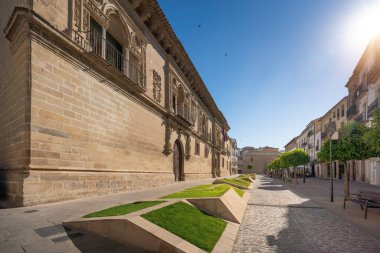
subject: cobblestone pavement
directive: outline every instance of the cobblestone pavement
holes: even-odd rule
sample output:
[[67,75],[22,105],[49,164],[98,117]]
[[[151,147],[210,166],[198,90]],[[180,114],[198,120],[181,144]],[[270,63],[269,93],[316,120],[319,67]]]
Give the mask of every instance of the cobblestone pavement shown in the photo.
[[380,252],[380,239],[369,234],[356,225],[323,208],[308,198],[302,197],[291,190],[288,186],[284,186],[279,182],[263,176],[258,176],[242,223],[232,252],[320,252]]

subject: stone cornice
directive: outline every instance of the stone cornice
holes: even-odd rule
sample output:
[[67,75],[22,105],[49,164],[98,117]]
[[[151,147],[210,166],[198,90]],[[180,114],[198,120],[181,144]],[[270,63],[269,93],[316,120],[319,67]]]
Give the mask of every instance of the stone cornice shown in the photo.
[[172,56],[173,59],[187,78],[192,88],[196,93],[202,102],[215,117],[224,129],[229,130],[229,126],[226,119],[223,114],[219,109],[203,81],[187,53],[182,44],[176,35],[161,8],[156,0],[129,0],[131,5],[149,30],[167,53]]

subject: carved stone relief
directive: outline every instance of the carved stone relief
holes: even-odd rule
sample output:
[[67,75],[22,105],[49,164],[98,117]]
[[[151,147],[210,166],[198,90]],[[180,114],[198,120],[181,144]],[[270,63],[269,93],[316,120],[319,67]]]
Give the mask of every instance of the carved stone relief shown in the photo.
[[155,100],[159,103],[161,102],[161,95],[162,97],[161,90],[161,77],[154,69],[153,71],[153,96]]
[[80,28],[81,17],[80,19],[81,12],[81,5],[80,0],[75,0],[74,5],[74,25],[77,29],[78,31]]

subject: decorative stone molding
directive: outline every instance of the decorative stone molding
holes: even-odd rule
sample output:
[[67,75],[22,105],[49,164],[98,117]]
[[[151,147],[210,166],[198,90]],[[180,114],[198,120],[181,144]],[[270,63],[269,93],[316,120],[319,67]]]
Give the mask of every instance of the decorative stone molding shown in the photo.
[[[89,28],[90,24],[90,14],[85,8],[83,11],[83,31],[89,31],[90,27]],[[86,36],[88,40],[89,33],[86,33]]]
[[79,29],[80,31],[81,14],[81,4],[80,0],[75,0],[74,5],[74,25],[78,31]]
[[108,18],[98,6],[97,3],[96,3],[91,0],[83,0],[84,5],[88,8],[89,11],[99,18],[99,21],[101,21],[102,25],[106,27],[108,27],[109,20]]
[[173,131],[173,124],[168,120],[166,121],[165,134],[165,142],[164,149],[163,153],[167,156],[171,154],[173,152],[172,148],[171,139],[171,135]]
[[185,153],[185,159],[188,160],[190,159],[191,155],[191,139],[190,135],[187,135],[186,138]]
[[161,90],[161,77],[154,69],[153,72],[153,96],[156,102],[157,101],[159,104],[161,101],[161,95],[162,97]]

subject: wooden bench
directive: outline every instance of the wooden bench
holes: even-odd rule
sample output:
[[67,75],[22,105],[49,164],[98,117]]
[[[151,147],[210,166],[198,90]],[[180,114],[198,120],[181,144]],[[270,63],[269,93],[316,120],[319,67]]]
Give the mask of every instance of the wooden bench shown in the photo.
[[344,199],[344,204],[343,208],[345,209],[346,205],[346,201],[350,201],[352,202],[360,205],[363,211],[365,207],[365,214],[364,218],[367,219],[367,214],[368,208],[380,208],[380,192],[369,191],[365,190],[358,190],[360,191],[356,194],[352,194]]

